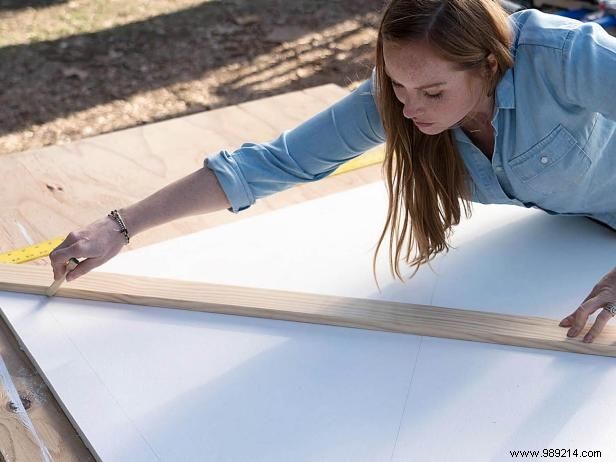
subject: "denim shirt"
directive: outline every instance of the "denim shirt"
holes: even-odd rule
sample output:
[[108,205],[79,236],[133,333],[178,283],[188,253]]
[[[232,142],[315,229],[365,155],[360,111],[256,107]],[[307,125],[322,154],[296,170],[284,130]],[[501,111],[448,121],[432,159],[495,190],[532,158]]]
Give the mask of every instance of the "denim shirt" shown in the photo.
[[[483,154],[460,128],[452,128],[459,152],[471,176],[472,201],[488,204],[509,204],[542,209],[550,214],[589,216],[616,229],[616,37],[611,36],[600,26],[534,10],[523,10],[509,16],[515,38],[511,47],[515,66],[507,71],[497,86],[495,94],[495,109],[492,121],[495,136],[492,160]],[[326,177],[345,162],[386,140],[374,98],[373,79],[369,79],[340,101],[269,143],[246,143],[232,153],[222,151],[206,159],[206,165],[214,172],[231,204],[231,211],[238,212],[252,205],[257,199],[298,184]]]

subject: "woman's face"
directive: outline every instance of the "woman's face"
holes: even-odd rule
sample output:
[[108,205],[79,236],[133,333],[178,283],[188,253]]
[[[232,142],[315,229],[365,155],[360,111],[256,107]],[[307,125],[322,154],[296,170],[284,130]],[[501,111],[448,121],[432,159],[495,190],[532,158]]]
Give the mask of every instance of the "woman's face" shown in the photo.
[[411,119],[420,131],[426,134],[433,135],[440,133],[454,126],[467,116],[485,116],[489,122],[492,109],[483,89],[484,81],[469,71],[456,70],[452,63],[441,58],[422,42],[402,43],[385,41],[383,51],[386,72],[392,80],[393,88],[396,96],[403,105],[403,113],[406,118]]

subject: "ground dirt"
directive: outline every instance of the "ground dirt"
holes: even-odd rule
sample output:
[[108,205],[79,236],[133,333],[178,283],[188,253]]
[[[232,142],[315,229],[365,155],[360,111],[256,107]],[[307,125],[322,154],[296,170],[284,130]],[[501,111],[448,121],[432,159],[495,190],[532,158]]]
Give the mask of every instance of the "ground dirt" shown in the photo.
[[372,65],[377,23],[382,0],[242,0],[214,1],[176,0],[0,0],[0,155],[48,145],[64,143],[85,137],[332,82],[350,90],[369,75]]

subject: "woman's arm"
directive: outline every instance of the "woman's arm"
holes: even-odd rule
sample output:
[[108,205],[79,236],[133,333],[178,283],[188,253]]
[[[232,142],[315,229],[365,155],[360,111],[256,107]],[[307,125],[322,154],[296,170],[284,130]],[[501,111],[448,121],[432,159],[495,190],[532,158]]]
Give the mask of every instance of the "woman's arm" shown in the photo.
[[[187,216],[227,209],[237,212],[251,206],[255,200],[299,183],[318,180],[330,174],[342,163],[383,142],[382,128],[372,93],[372,81],[368,80],[349,95],[297,127],[284,133],[271,143],[257,144],[247,143],[233,153],[223,151],[206,159],[206,166],[132,205],[119,210],[129,234],[133,236],[155,226]],[[125,242],[117,223],[109,217],[104,217],[82,229],[73,232],[49,255],[56,280],[63,275],[66,262],[71,258],[83,259],[66,279],[74,279],[105,263],[120,251]]]
[[569,32],[562,51],[562,68],[553,70],[561,74],[565,93],[569,101],[578,106],[586,108],[599,113],[608,118],[616,121],[616,37],[610,35],[607,31],[597,24],[591,22],[583,23]]
[[135,235],[153,227],[181,218],[194,215],[208,213],[231,207],[229,201],[212,171],[204,167],[175,182],[168,185],[157,192],[139,202],[120,210],[120,212],[131,235]]
[[[207,213],[228,208],[230,205],[213,172],[204,167],[171,184],[131,206],[118,210],[131,237],[155,226],[184,217],[199,214]],[[85,259],[69,274],[67,281],[80,276],[101,265],[119,253],[125,243],[125,238],[119,231],[119,225],[112,219],[106,216],[77,231],[71,232],[61,244],[50,255],[55,280],[59,279],[64,274],[66,262],[71,258]]]
[[384,142],[384,134],[373,93],[372,80],[367,80],[349,95],[297,127],[282,134],[272,142],[260,144],[246,143],[233,153],[223,151],[207,159],[207,166],[214,171],[231,204],[232,212],[238,212],[252,205],[257,199],[288,188],[294,185],[321,179],[332,173],[338,166],[377,145]]

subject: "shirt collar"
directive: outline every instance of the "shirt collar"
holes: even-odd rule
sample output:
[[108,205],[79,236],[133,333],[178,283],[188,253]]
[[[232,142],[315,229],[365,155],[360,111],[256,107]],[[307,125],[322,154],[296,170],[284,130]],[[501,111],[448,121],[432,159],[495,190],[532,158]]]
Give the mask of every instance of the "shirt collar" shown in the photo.
[[[497,118],[498,110],[503,109],[515,109],[515,94],[513,74],[513,69],[509,68],[498,83],[495,90],[495,111],[494,118]],[[454,138],[458,141],[467,143],[471,143],[470,140],[459,126],[453,129]]]
[[513,68],[509,68],[503,76],[497,85],[495,95],[496,95],[495,106],[500,109],[515,109],[515,92],[513,74]]

